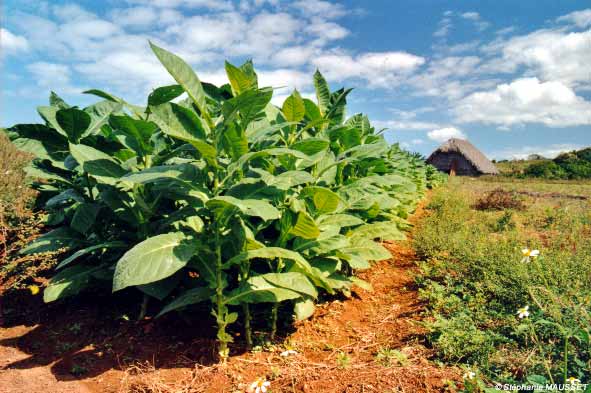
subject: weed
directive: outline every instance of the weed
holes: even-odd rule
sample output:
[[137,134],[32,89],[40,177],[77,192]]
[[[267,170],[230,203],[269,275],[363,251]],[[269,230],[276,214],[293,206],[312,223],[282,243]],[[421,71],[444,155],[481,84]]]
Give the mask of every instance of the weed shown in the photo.
[[389,367],[393,365],[407,366],[409,362],[408,360],[408,356],[399,350],[393,349],[386,347],[384,347],[379,349],[376,355],[376,360],[385,367]]
[[346,368],[350,365],[351,361],[350,357],[347,353],[340,351],[337,354],[336,363],[337,361],[337,366],[340,368]]

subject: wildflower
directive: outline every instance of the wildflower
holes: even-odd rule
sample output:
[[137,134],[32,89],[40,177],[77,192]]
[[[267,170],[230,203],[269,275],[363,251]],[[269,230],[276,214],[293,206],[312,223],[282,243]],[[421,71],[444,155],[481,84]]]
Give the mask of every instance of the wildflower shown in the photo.
[[477,374],[473,373],[475,372],[470,371],[466,372],[463,376],[464,379],[467,379],[472,380],[475,376]]
[[26,288],[28,288],[32,295],[36,295],[40,292],[40,288],[36,285],[30,285]]
[[572,385],[576,385],[581,384],[581,381],[578,379],[574,377],[571,377],[567,379],[567,383]]
[[530,260],[530,258],[535,258],[539,256],[540,252],[541,251],[534,249],[524,248],[521,250],[524,257],[523,258],[521,261],[522,262],[529,262]]
[[299,353],[295,350],[291,349],[288,349],[280,353],[280,356],[283,357],[287,357],[291,355],[296,355]]
[[527,306],[521,307],[523,308],[518,309],[517,314],[518,312],[518,317],[521,319],[528,317],[530,315],[529,310],[529,306],[525,305]]
[[266,392],[268,387],[270,387],[270,382],[265,379],[266,378],[258,377],[250,386],[249,392],[250,391],[254,393],[264,393]]

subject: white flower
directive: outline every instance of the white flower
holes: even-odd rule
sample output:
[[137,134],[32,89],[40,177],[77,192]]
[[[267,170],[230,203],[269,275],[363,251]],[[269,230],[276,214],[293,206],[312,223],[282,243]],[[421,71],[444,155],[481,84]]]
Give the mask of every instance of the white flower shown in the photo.
[[467,379],[472,380],[475,376],[477,374],[473,373],[475,372],[470,371],[466,372],[463,376],[464,379]]
[[571,377],[567,379],[567,383],[572,385],[576,385],[581,384],[581,381],[578,379],[574,377]]
[[268,387],[270,387],[271,383],[264,378],[260,377],[250,385],[250,387],[249,391],[253,392],[254,393],[264,393],[266,392]]
[[288,350],[281,352],[280,355],[282,357],[287,357],[291,355],[297,355],[298,353],[298,352],[292,349],[288,349]]
[[535,258],[539,256],[540,255],[540,251],[535,249],[524,248],[521,250],[524,257],[523,258],[521,261],[522,262],[529,262],[530,260],[530,258]]
[[518,312],[518,317],[521,319],[528,317],[530,314],[528,310],[529,310],[529,306],[525,306],[519,309],[518,308],[517,314]]

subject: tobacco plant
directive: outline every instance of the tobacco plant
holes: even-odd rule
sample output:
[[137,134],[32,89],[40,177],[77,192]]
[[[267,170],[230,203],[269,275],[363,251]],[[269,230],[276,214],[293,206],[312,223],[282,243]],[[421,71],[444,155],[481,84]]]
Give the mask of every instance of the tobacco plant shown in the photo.
[[152,50],[177,84],[155,88],[141,107],[98,89],[85,92],[103,99],[84,109],[69,105],[52,92],[50,105],[38,108],[43,124],[18,124],[7,130],[15,146],[36,156],[27,173],[37,180],[33,185],[40,193],[38,204],[48,212],[47,226],[54,228],[20,251],[25,254],[62,250],[66,251],[44,293],[46,303],[74,295],[89,288],[112,287],[112,291],[139,290],[144,294],[140,317],[145,314],[149,299],[166,302],[159,315],[203,302],[209,303],[217,325],[220,358],[228,357],[228,343],[233,341],[226,328],[241,316],[247,345],[252,345],[250,305],[268,303],[272,337],[276,332],[279,303],[289,302],[298,320],[311,316],[319,294],[349,293],[353,284],[368,288],[368,284],[355,277],[355,271],[369,268],[370,262],[390,258],[388,251],[373,240],[396,240],[404,238],[407,216],[430,183],[440,180],[420,159],[388,144],[362,114],[346,118],[346,100],[350,90],[331,90],[319,71],[314,76],[316,103],[293,91],[280,108],[271,103],[273,88],[260,86],[251,61],[238,66],[224,64],[229,83],[219,87],[201,81],[188,64],[179,57],[151,43]]

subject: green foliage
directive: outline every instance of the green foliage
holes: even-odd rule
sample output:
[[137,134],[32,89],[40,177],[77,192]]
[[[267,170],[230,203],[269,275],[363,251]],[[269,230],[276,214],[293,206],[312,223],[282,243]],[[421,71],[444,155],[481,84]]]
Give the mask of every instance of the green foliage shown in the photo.
[[[587,202],[570,199],[528,202],[527,210],[479,211],[470,207],[482,194],[472,194],[482,183],[473,181],[460,185],[461,180],[454,179],[452,184],[436,194],[429,205],[430,215],[418,226],[413,242],[423,260],[417,281],[421,288],[421,296],[428,302],[431,318],[429,340],[444,360],[478,366],[491,380],[511,383],[526,382],[531,378],[542,375],[549,381],[564,383],[566,378],[571,376],[587,381],[591,367],[591,350],[589,338],[591,322],[591,243],[589,239],[591,220]],[[540,257],[523,259],[522,248],[540,249]],[[517,310],[528,305],[530,315],[520,320]]]
[[[368,286],[353,276],[356,270],[369,267],[371,261],[389,258],[389,253],[373,239],[401,239],[407,225],[404,219],[413,209],[425,190],[439,180],[420,158],[388,145],[362,114],[345,120],[346,90],[331,91],[319,71],[314,77],[319,103],[304,99],[295,90],[280,109],[270,103],[273,89],[258,86],[258,79],[250,61],[238,67],[227,63],[225,67],[230,84],[219,87],[201,81],[187,63],[175,55],[151,43],[152,50],[178,84],[156,88],[147,99],[147,107],[136,106],[101,90],[87,91],[105,100],[84,109],[70,106],[53,93],[48,107],[40,109],[46,124],[14,126],[7,131],[15,146],[36,156],[29,170],[32,177],[42,179],[33,186],[40,192],[39,203],[50,213],[52,229],[20,251],[24,254],[65,250],[58,271],[45,290],[45,301],[52,301],[90,289],[110,285],[113,291],[136,290],[166,304],[160,314],[185,309],[196,303],[208,302],[218,327],[220,357],[228,356],[227,343],[233,340],[225,328],[243,316],[247,343],[251,343],[249,304],[269,303],[275,327],[279,302],[290,304],[299,320],[312,315],[319,293],[349,293],[353,285]],[[189,272],[198,272],[197,278],[187,279]],[[176,99],[185,92],[188,99]]]
[[591,148],[587,148],[580,150],[561,154],[552,161],[548,160],[535,162],[525,168],[524,173],[525,176],[536,177],[548,179],[587,179],[591,178]]

